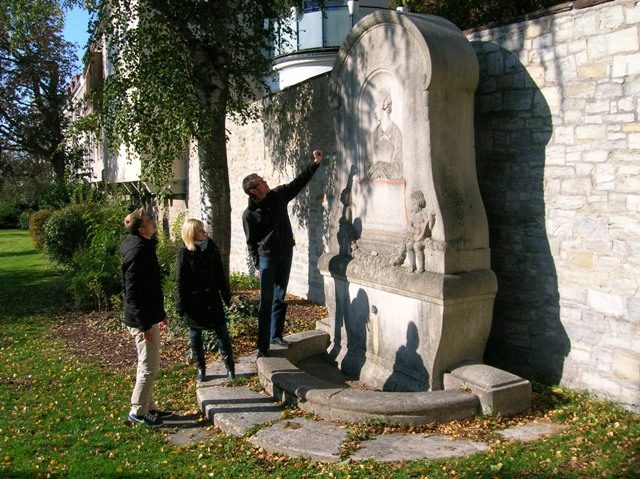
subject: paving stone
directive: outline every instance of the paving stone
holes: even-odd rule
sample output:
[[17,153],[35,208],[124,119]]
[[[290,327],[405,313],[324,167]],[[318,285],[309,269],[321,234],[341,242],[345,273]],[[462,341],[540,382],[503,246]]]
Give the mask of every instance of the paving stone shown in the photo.
[[314,421],[303,417],[281,421],[269,427],[260,430],[248,440],[268,451],[293,456],[299,456],[316,460],[327,461],[340,461],[339,450],[347,435],[347,429],[326,421]]
[[167,437],[167,441],[172,444],[179,446],[188,445],[209,440],[212,438],[211,432],[206,429],[207,428],[196,427],[192,428],[186,429],[181,429]]
[[356,461],[375,459],[381,462],[391,462],[424,459],[430,459],[434,460],[444,458],[471,455],[487,450],[489,446],[483,443],[466,440],[456,440],[442,435],[430,436],[396,434],[380,435],[374,439],[361,443],[361,449],[355,452],[350,458]]
[[[203,382],[198,381],[199,387],[215,386],[227,382],[227,369],[221,361],[217,361],[207,365],[206,378]],[[249,376],[255,375],[257,373],[256,362],[256,355],[255,353],[251,355],[237,358],[235,367],[236,377]],[[194,367],[194,376],[196,371]]]
[[546,436],[557,433],[563,430],[565,426],[550,422],[533,422],[528,424],[517,426],[499,431],[497,433],[506,439],[510,439],[525,442],[534,441]]
[[251,427],[271,421],[280,420],[282,409],[270,398],[245,387],[235,387],[210,386],[197,388],[197,395],[198,401],[207,418],[217,427],[229,434],[241,436]]

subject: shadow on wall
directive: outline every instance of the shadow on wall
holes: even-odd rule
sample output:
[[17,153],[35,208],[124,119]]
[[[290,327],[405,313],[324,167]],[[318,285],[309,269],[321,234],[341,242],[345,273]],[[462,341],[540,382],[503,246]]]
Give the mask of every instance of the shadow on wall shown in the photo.
[[498,291],[495,302],[492,328],[485,354],[486,363],[547,384],[557,383],[561,378],[565,359],[570,349],[570,341],[560,320],[558,280],[546,230],[544,189],[545,147],[552,135],[552,121],[549,107],[542,93],[515,54],[494,43],[472,42],[480,64],[480,80],[476,94],[475,121],[476,149],[479,183],[489,223],[492,268],[498,277]]
[[393,373],[388,378],[383,387],[383,391],[427,391],[429,384],[429,374],[424,366],[425,362],[418,352],[420,337],[416,324],[412,321],[407,324],[406,340],[406,344],[400,347],[397,351],[395,356]]
[[[267,158],[270,158],[276,172],[284,177],[294,178],[312,159],[312,151],[317,148],[325,150],[323,164],[309,184],[292,202],[290,207],[292,224],[297,221],[299,227],[307,230],[308,254],[308,298],[319,303],[324,303],[323,279],[317,267],[318,259],[323,254],[323,238],[326,227],[326,216],[323,207],[324,198],[333,165],[332,154],[335,150],[335,137],[332,124],[324,124],[317,119],[329,118],[327,100],[327,79],[325,74],[271,96],[265,103],[263,123]],[[294,252],[294,264],[296,260],[296,252]]]

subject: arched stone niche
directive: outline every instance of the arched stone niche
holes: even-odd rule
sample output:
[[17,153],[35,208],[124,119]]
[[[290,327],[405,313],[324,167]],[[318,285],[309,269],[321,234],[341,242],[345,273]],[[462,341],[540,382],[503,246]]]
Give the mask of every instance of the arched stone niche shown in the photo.
[[379,389],[402,390],[441,389],[443,372],[462,363],[481,362],[490,327],[497,281],[490,265],[487,219],[476,178],[473,121],[474,92],[478,79],[478,66],[474,50],[459,29],[446,20],[435,16],[377,12],[360,20],[342,46],[331,74],[329,100],[336,116],[337,155],[329,195],[329,252],[320,257],[319,268],[324,277],[329,318],[318,326],[333,335],[332,355],[339,361],[344,371]]

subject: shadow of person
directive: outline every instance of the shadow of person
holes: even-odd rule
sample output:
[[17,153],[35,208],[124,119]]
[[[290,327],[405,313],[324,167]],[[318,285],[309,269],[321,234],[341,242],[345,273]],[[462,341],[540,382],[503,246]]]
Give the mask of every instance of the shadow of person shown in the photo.
[[[477,168],[479,184],[488,219],[492,270],[497,274],[498,290],[495,301],[492,328],[485,353],[486,363],[522,376],[548,384],[557,383],[562,376],[564,361],[570,350],[570,341],[560,318],[558,279],[546,225],[554,212],[545,195],[545,180],[546,146],[552,136],[553,128],[551,113],[544,96],[519,60],[517,46],[510,51],[493,42],[471,41],[480,62],[480,81],[476,92],[475,127]],[[498,73],[490,67],[489,55],[498,56],[503,67]]]
[[383,386],[383,391],[400,391],[407,392],[426,391],[429,386],[429,375],[424,365],[423,359],[417,351],[420,341],[418,330],[414,322],[410,321],[407,326],[406,339],[406,344],[400,347],[396,353],[394,361],[393,372],[387,379]]
[[345,326],[347,345],[347,350],[341,366],[342,371],[349,379],[356,379],[360,377],[360,373],[366,360],[366,346],[367,342],[366,333],[366,328],[369,317],[369,301],[367,293],[363,289],[359,289],[356,296],[350,304],[348,316],[345,319]]

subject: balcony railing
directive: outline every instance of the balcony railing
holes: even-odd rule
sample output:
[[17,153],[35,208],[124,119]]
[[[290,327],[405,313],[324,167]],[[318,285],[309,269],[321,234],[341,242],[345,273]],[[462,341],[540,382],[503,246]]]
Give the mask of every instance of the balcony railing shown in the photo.
[[289,16],[277,22],[276,26],[282,34],[273,49],[273,57],[278,57],[302,51],[339,48],[355,23],[360,19],[376,10],[388,8],[388,0],[363,0],[358,2],[358,7],[352,16],[350,15],[346,1],[339,0],[333,1],[327,0],[321,10],[318,2],[304,1],[302,12],[293,7]]

